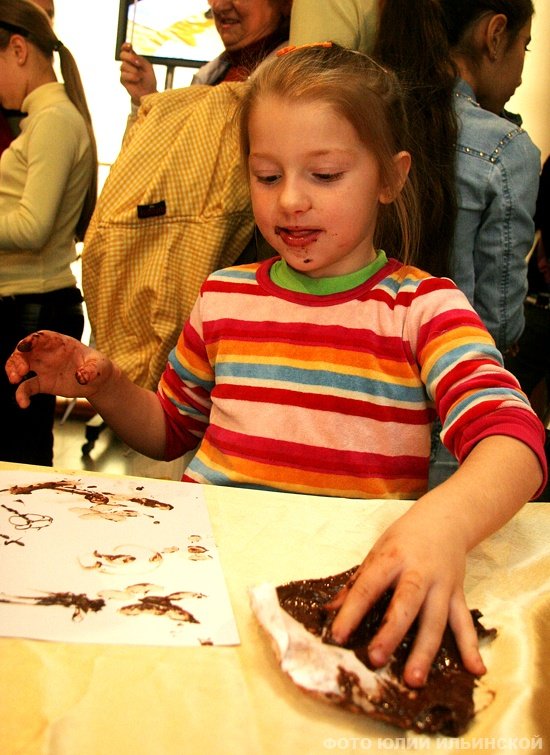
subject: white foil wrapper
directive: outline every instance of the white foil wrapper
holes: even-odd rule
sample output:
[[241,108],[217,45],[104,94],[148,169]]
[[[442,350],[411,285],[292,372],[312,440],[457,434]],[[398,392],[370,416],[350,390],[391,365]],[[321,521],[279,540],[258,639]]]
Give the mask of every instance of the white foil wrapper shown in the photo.
[[[395,679],[390,677],[386,667],[375,672],[370,670],[358,660],[353,651],[337,646],[324,643],[320,638],[312,634],[280,607],[276,590],[273,585],[266,583],[250,589],[251,606],[257,619],[271,640],[274,651],[283,671],[290,676],[296,685],[309,692],[325,698],[331,702],[348,706],[352,703],[366,712],[372,711],[374,707],[369,699],[380,697],[382,682],[395,686]],[[357,677],[357,688],[351,700],[339,681],[342,676],[342,670]]]

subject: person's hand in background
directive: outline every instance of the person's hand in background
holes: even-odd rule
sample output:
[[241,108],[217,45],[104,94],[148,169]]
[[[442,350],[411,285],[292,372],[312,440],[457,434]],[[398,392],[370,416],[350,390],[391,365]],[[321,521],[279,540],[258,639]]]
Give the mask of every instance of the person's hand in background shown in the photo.
[[151,94],[157,91],[157,82],[153,67],[149,61],[135,53],[130,43],[126,42],[121,46],[120,56],[121,62],[120,72],[121,70],[120,81],[131,97],[132,102],[137,108],[140,105],[141,99],[144,95]]

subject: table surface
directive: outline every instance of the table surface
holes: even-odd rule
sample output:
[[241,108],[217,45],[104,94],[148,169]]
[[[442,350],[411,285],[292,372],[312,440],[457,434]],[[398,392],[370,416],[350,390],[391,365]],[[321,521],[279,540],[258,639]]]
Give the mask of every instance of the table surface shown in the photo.
[[[280,671],[267,639],[250,610],[247,589],[265,581],[277,584],[294,579],[328,576],[359,563],[377,537],[412,502],[349,500],[206,486],[204,492],[242,644],[236,647],[194,647],[174,648],[76,644],[0,638],[0,748],[1,755],[100,755],[179,755],[183,753],[272,754],[290,755],[349,750],[380,752],[409,749],[441,751],[453,745],[444,738],[417,736],[313,699],[300,690]],[[506,526],[472,551],[469,557],[466,589],[470,607],[482,610],[485,625],[497,627],[498,637],[483,651],[488,670],[483,683],[496,693],[493,703],[477,716],[460,747],[504,752],[526,750],[529,743],[550,753],[550,728],[547,699],[550,692],[550,553],[548,547],[550,504],[529,503]],[[0,463],[0,469],[37,469]]]

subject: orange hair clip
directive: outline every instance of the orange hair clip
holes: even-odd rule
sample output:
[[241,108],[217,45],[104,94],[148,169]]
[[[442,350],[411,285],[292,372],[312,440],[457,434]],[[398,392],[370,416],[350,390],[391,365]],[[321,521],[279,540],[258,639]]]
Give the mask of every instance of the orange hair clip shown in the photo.
[[333,46],[333,43],[329,41],[324,41],[326,42],[309,43],[301,45],[293,45],[287,46],[277,51],[276,55],[279,57],[292,52],[303,49],[320,47],[329,48]]

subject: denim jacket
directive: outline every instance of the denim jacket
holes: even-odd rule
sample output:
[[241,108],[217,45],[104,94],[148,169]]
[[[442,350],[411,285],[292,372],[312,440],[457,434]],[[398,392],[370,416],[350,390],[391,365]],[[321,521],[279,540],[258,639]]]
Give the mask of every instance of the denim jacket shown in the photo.
[[520,337],[524,326],[523,306],[527,288],[527,268],[526,257],[533,243],[535,229],[533,220],[540,173],[540,152],[523,129],[506,119],[481,108],[471,87],[459,78],[455,87],[455,107],[458,118],[457,175],[458,212],[453,251],[453,279],[464,292],[494,338],[499,349],[504,352]]

